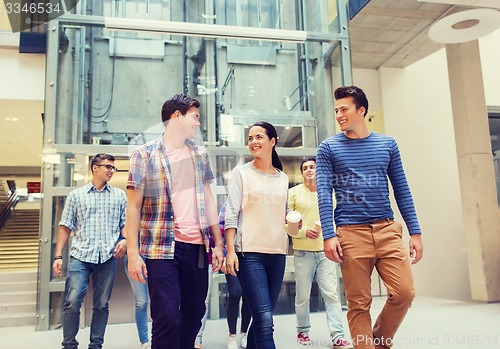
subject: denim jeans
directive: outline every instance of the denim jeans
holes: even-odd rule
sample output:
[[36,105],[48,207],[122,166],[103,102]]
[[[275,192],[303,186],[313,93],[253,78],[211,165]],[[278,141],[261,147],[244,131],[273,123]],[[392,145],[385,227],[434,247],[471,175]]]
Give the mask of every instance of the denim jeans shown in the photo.
[[93,311],[90,332],[90,338],[89,349],[93,349],[102,348],[109,312],[108,303],[111,296],[116,270],[116,260],[114,257],[103,263],[98,264],[83,262],[71,257],[69,262],[65,287],[65,296],[63,312],[63,339],[62,346],[66,349],[70,349],[78,348],[78,343],[76,337],[79,329],[80,311],[81,306],[88,289],[89,278],[92,273],[93,285]]
[[134,295],[135,303],[135,320],[139,338],[141,344],[149,342],[148,321],[148,289],[147,285],[136,281],[130,278],[128,272],[128,258],[125,254],[124,266],[125,264],[125,270],[131,286]]
[[310,326],[310,296],[313,279],[315,278],[325,304],[328,329],[332,340],[336,340],[339,337],[344,336],[342,322],[342,313],[341,304],[338,296],[337,283],[338,277],[335,263],[327,258],[323,251],[319,252],[296,250],[294,253],[294,261],[296,285],[296,292],[295,305],[297,321],[297,332],[309,332]]
[[228,290],[228,295],[226,307],[228,328],[229,330],[229,334],[237,334],[237,320],[239,312],[240,306],[240,299],[242,300],[241,313],[241,325],[240,329],[242,333],[246,333],[248,329],[251,319],[251,315],[250,310],[244,296],[243,295],[241,286],[238,278],[230,274],[225,274]]
[[[194,349],[195,338],[201,326],[201,321],[205,312],[205,303],[208,287],[208,259],[203,245],[190,244],[176,241],[174,259],[145,259],[148,272],[148,284],[151,303],[152,331],[152,349]],[[200,257],[203,258],[203,265],[199,265]]]
[[201,321],[201,326],[198,333],[196,337],[195,343],[200,344],[201,346],[203,338],[203,333],[205,328],[206,322],[208,316],[208,312],[210,297],[210,292],[212,284],[213,276],[212,266],[213,265],[209,264],[208,269],[208,289],[205,301],[205,309],[206,307],[205,313]]
[[250,252],[238,253],[239,265],[238,278],[252,314],[252,321],[248,334],[247,349],[276,349],[273,337],[273,312],[280,294],[285,268],[286,255],[277,254],[269,254]]

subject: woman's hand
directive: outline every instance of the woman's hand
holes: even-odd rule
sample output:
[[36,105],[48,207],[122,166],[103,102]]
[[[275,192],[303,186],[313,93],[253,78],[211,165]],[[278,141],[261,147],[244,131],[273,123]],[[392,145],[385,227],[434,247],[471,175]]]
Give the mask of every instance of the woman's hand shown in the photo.
[[239,271],[239,263],[238,258],[235,252],[231,252],[227,252],[226,259],[225,258],[226,273],[237,277],[236,272]]

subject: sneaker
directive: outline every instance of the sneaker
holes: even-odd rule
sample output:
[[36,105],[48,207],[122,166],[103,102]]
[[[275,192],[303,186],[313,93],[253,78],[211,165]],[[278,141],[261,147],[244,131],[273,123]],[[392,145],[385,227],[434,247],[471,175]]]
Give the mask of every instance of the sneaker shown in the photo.
[[240,346],[242,349],[246,349],[247,345],[247,333],[241,333],[240,336]]
[[307,332],[299,332],[297,336],[297,342],[302,345],[311,345],[312,342]]
[[353,348],[353,346],[351,342],[342,337],[338,337],[337,339],[332,342],[333,349],[349,349]]
[[236,335],[235,334],[231,334],[230,336],[229,334],[227,349],[239,349],[239,347]]
[[146,342],[141,344],[141,349],[151,349],[150,344],[149,342]]

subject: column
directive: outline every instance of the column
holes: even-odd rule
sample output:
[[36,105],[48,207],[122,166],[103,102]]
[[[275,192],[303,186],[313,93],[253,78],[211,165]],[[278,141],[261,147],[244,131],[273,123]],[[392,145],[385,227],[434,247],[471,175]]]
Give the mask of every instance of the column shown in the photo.
[[487,113],[482,76],[478,40],[455,44],[447,44],[446,49],[457,153],[465,232],[466,236],[469,273],[471,292],[473,300],[489,302],[500,301],[500,222],[499,209],[496,196],[496,187]]

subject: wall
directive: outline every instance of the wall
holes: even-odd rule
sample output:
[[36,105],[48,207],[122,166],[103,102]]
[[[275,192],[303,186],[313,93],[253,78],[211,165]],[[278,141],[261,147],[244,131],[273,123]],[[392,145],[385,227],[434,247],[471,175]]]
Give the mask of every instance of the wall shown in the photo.
[[500,107],[500,90],[499,86],[500,76],[500,69],[498,69],[498,65],[500,53],[500,28],[497,31],[485,37],[480,40],[481,61],[483,72],[483,80],[485,88],[485,97],[487,106],[493,106]]
[[2,78],[2,82],[0,85],[0,99],[44,100],[45,66],[45,55],[23,54],[19,54],[17,50],[5,49],[0,49],[0,75]]
[[[377,71],[354,69],[354,83],[366,88],[370,101],[377,103],[380,97],[383,113],[386,132],[397,139],[401,151],[405,169],[415,202],[423,235],[424,251],[424,259],[413,267],[417,292],[418,295],[464,300],[470,300],[470,291],[466,253],[466,245],[463,224],[452,115],[445,50],[443,49],[404,69],[382,68]],[[487,106],[500,106],[500,96],[498,86],[500,79],[500,72],[494,67],[498,65],[500,30],[480,40],[480,46]],[[396,211],[396,218],[401,220],[400,213]]]

